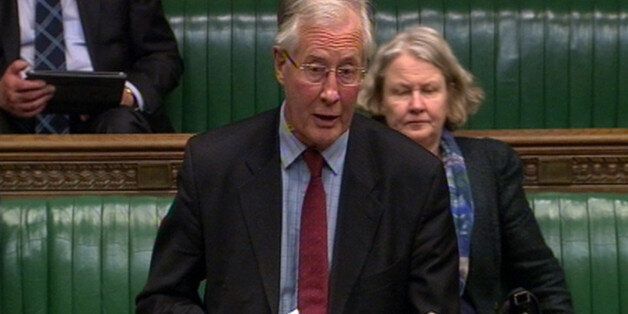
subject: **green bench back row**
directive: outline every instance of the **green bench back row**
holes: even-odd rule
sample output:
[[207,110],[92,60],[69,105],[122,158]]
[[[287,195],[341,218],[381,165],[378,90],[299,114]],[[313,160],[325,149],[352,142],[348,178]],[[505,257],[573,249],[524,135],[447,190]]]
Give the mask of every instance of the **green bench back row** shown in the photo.
[[[487,99],[481,110],[470,122],[470,129],[628,127],[628,2],[624,0],[499,1],[491,0],[374,0],[378,29],[377,42],[390,39],[396,32],[412,24],[421,23],[435,28],[445,34],[461,62],[475,74],[486,91]],[[199,132],[245,118],[280,104],[281,91],[274,78],[271,51],[276,25],[275,21],[277,0],[162,0],[177,39],[185,64],[185,72],[181,86],[169,96],[167,110],[178,131]]]
[[[133,313],[135,296],[142,288],[147,276],[152,247],[160,219],[167,213],[173,198],[135,197],[88,197],[46,200],[41,199],[4,201],[0,203],[0,314],[37,313]],[[581,195],[575,194],[534,194],[529,197],[547,242],[563,265],[574,300],[577,313],[628,313],[628,195],[600,194]]]

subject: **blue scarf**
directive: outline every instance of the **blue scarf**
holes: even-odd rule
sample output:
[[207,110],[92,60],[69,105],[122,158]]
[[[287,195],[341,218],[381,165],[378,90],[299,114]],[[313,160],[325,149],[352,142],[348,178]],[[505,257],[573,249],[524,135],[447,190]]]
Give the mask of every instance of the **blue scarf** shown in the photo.
[[443,130],[440,147],[442,152],[442,158],[446,173],[450,194],[451,210],[455,225],[458,244],[459,256],[459,269],[460,295],[463,294],[469,269],[469,261],[471,234],[474,222],[474,207],[471,188],[464,159],[460,150],[451,132]]

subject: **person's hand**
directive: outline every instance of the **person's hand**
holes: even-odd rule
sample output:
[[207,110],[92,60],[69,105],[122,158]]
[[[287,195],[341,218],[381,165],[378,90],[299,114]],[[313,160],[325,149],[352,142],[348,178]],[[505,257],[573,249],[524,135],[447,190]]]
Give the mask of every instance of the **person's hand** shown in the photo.
[[120,103],[121,106],[129,107],[130,108],[134,108],[136,105],[135,98],[130,88],[126,87],[125,87],[123,91]]
[[5,71],[0,80],[0,108],[12,115],[21,118],[30,118],[35,116],[43,111],[53,95],[55,90],[54,86],[47,84],[41,80],[26,80],[22,78],[20,73],[28,67],[28,62],[21,60],[15,60]]

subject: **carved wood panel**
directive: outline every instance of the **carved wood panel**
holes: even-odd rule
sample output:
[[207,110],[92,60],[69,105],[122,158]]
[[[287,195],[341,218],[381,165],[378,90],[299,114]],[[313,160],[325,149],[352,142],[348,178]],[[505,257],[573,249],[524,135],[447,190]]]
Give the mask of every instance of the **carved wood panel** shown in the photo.
[[0,136],[0,195],[5,196],[36,195],[100,194],[175,194],[177,174],[182,162],[183,150],[189,134],[174,135],[67,135],[63,136],[39,135]]
[[[191,135],[187,134],[153,135],[0,135],[0,196],[94,194],[176,194],[176,176],[181,165],[185,144]],[[592,129],[588,130],[537,130],[459,131],[458,135],[477,137],[492,137],[509,143],[519,154],[524,166],[524,187],[530,191],[588,191],[628,193],[628,129]]]
[[557,191],[576,192],[583,191],[628,193],[628,129],[597,129],[563,130],[549,129],[547,130],[512,130],[490,131],[471,131],[457,132],[461,135],[476,137],[492,137],[508,143],[517,151],[524,165],[524,187],[530,191]]

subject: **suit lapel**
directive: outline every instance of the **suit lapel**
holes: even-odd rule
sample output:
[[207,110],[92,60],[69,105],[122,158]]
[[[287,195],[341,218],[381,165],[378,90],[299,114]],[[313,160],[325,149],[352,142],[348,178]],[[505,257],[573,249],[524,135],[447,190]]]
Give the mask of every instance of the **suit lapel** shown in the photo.
[[5,30],[2,35],[2,41],[3,49],[5,54],[4,58],[7,63],[6,67],[15,59],[19,58],[20,42],[20,32],[18,18],[19,18],[17,6],[17,0],[2,0],[0,3],[0,29]]
[[[375,187],[378,181],[378,175],[374,172],[373,152],[368,144],[367,136],[360,117],[355,116],[350,132],[341,190],[333,263],[331,273],[330,310],[334,313],[343,311],[350,293],[361,271],[372,243],[382,213],[381,208],[375,197]],[[272,133],[272,140],[260,140],[260,145],[252,150],[246,162],[250,175],[240,189],[241,208],[256,256],[267,299],[272,312],[278,312],[280,267],[282,206],[282,192],[279,147],[276,131],[276,122]]]
[[351,127],[347,151],[342,183],[335,243],[331,276],[331,305],[330,310],[334,313],[344,312],[345,305],[351,291],[361,271],[367,255],[371,248],[373,239],[382,213],[381,208],[376,200],[374,188],[378,180],[378,175],[373,172],[376,168],[372,159],[374,153],[369,146],[367,137],[360,116],[356,115]]
[[279,290],[281,241],[282,197],[281,175],[279,149],[276,133],[277,127],[274,127],[272,141],[264,140],[259,141],[261,144],[253,150],[246,162],[251,176],[247,178],[240,190],[241,209],[253,246],[267,298],[272,312],[278,312]]
[[101,23],[100,16],[102,0],[77,0],[79,15],[85,38],[86,44],[93,67],[95,71],[98,71],[98,65],[99,63],[96,54],[98,50],[96,44],[98,41],[98,32]]

